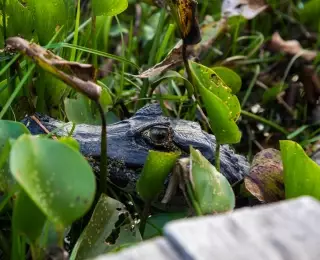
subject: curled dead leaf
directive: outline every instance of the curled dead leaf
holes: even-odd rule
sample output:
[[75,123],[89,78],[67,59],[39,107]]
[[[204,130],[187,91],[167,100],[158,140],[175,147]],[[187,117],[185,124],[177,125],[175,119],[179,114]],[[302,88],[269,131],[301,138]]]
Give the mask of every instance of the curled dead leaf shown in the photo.
[[300,43],[296,40],[286,40],[288,41],[283,40],[283,39],[278,32],[275,32],[272,36],[271,43],[270,41],[269,47],[270,49],[288,54],[293,56],[296,55],[300,54],[300,56],[304,59],[308,61],[312,61],[317,57],[318,53],[317,51],[303,49]]
[[254,158],[251,166],[249,175],[244,179],[245,186],[248,191],[259,200],[266,203],[279,201],[285,198],[284,184],[283,175],[283,168],[280,151],[275,149],[269,148],[258,153]]
[[197,2],[194,0],[166,0],[169,6],[172,14],[178,25],[184,44],[188,45],[192,45],[197,44],[201,41],[201,36],[200,29],[197,17]]
[[222,11],[223,15],[229,17],[241,15],[245,18],[248,19],[252,19],[265,10],[268,6],[264,0],[224,0],[222,6]]
[[[227,21],[224,17],[220,21],[216,22],[211,22],[202,25],[201,29],[202,41],[195,45],[191,45],[187,46],[187,56],[198,57],[202,53],[206,51],[211,48],[213,43],[218,36],[226,29],[227,25]],[[164,60],[152,67],[138,75],[135,77],[142,78],[148,78],[157,76],[169,70],[181,65],[183,63],[182,52],[182,41],[179,41],[164,59]]]
[[43,69],[48,72],[52,74],[67,84],[88,97],[93,100],[98,101],[101,93],[101,87],[92,81],[95,81],[96,72],[95,68],[89,64],[84,64],[76,62],[70,62],[61,58],[50,51],[34,43],[31,43],[24,39],[19,37],[12,37],[7,39],[6,44],[6,50],[11,52],[14,51],[18,51],[30,58]]

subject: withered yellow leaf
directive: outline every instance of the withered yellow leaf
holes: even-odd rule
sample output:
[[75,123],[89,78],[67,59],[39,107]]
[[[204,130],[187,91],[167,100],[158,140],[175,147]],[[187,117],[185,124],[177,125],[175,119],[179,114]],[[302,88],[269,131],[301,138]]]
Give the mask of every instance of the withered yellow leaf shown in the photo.
[[173,14],[176,17],[184,43],[188,45],[193,45],[199,43],[201,40],[201,35],[198,21],[197,16],[197,2],[194,0],[167,0]]

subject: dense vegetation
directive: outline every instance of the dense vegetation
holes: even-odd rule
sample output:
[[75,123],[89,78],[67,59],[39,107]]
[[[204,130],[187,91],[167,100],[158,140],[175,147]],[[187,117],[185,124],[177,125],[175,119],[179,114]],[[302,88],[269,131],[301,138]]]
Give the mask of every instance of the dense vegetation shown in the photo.
[[[67,251],[71,259],[89,259],[104,253],[109,253],[162,234],[162,227],[170,220],[206,214],[219,214],[243,206],[252,206],[258,203],[270,203],[307,194],[320,199],[320,169],[314,159],[320,137],[318,100],[320,95],[319,64],[320,1],[316,0],[303,1],[295,0],[238,1],[148,0],[1,0],[0,45],[2,51],[0,57],[0,259],[51,259],[55,256],[65,260]],[[164,212],[151,207],[163,187],[163,183],[179,158],[180,152],[150,151],[136,189],[140,199],[121,191],[106,181],[108,177],[106,151],[106,125],[128,118],[144,105],[158,101],[166,115],[198,122],[205,131],[215,135],[217,140],[216,155],[218,159],[221,146],[227,144],[246,157],[251,164],[250,175],[232,187],[220,172],[219,158],[213,166],[201,153],[191,147],[188,164],[192,164],[190,174],[177,173],[182,180],[190,209],[185,212]],[[98,183],[91,164],[79,151],[79,144],[71,136],[59,137],[52,132],[34,137],[20,120],[37,112],[75,125],[82,123],[101,126],[101,155]]]

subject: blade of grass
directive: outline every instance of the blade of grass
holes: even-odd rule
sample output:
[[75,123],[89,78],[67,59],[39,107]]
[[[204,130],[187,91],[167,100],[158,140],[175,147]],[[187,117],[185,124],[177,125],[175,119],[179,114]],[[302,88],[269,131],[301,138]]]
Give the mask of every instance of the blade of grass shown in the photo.
[[272,127],[282,133],[287,136],[288,135],[290,134],[289,131],[288,131],[279,125],[264,118],[249,112],[244,110],[241,110],[241,114],[245,116],[249,117],[255,120],[265,124],[271,127]]
[[66,43],[59,43],[57,44],[52,44],[48,47],[53,48],[58,48],[62,47],[67,48],[74,48],[81,51],[98,55],[104,57],[116,60],[120,62],[124,62],[129,64],[139,70],[140,68],[139,66],[125,58],[115,55],[100,51],[84,47]]
[[25,83],[32,74],[34,70],[36,65],[34,64],[33,63],[18,85],[14,90],[12,94],[7,101],[3,108],[0,112],[0,119],[2,119],[5,114],[13,101],[18,94]]
[[241,104],[241,108],[243,108],[245,105],[250,95],[255,84],[260,73],[260,65],[256,65],[255,73],[254,76],[251,81],[249,86],[243,99]]
[[[77,45],[78,41],[79,28],[80,18],[81,11],[80,6],[80,0],[78,0],[77,7],[76,21],[75,24],[74,35],[73,44],[76,45]],[[71,50],[70,61],[75,61],[76,51],[76,49],[73,49]]]

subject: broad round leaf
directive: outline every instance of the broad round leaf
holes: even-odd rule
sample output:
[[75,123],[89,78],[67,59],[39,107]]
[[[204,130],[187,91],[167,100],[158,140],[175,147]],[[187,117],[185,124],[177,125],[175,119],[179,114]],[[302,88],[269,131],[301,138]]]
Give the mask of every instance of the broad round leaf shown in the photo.
[[[72,252],[71,259],[79,260],[82,259],[90,259],[99,255],[107,252],[113,249],[115,245],[114,244],[106,243],[106,240],[111,236],[113,231],[118,228],[118,223],[121,218],[128,213],[124,205],[120,202],[116,200],[111,198],[104,194],[101,194],[98,202],[95,207],[94,211],[90,220],[77,242]],[[130,240],[136,242],[142,240],[139,232],[134,229],[127,228],[129,233],[127,233]],[[124,232],[121,225],[120,233],[118,239],[120,239]]]
[[230,119],[230,112],[228,108],[224,102],[218,97],[204,87],[199,85],[199,90],[209,118],[209,122],[214,135],[216,136],[217,141],[221,144],[231,144],[238,143],[241,138],[241,133],[237,125],[234,121]]
[[231,88],[227,86],[225,82],[211,69],[207,67],[200,64],[194,62],[190,62],[192,72],[195,77],[197,85],[201,85],[210,91],[219,98],[220,98],[222,102],[226,105],[229,110],[229,118],[235,122],[239,118],[241,109],[240,104],[238,99],[232,92]]
[[48,43],[54,35],[58,29],[64,26],[64,30],[68,30],[72,23],[74,19],[75,15],[75,2],[72,0],[53,0],[49,1],[29,0],[27,4],[31,11],[34,18],[35,31],[38,35],[39,41],[42,46]]
[[319,187],[320,183],[320,166],[310,158],[306,154],[303,149],[300,145],[292,141],[284,140],[286,141],[280,141],[281,154],[283,163],[284,172],[284,176],[285,190],[286,198],[293,198],[301,196],[306,195],[312,196],[320,200],[320,191]]
[[91,1],[93,14],[96,16],[106,15],[107,16],[114,16],[119,14],[126,10],[128,6],[128,1],[126,0],[93,0]]
[[24,5],[18,0],[6,0],[6,15],[8,16],[7,31],[7,37],[20,35],[22,37],[26,39],[31,39],[33,35],[34,25],[34,18],[30,9],[28,5]]
[[167,177],[172,169],[176,161],[179,157],[181,153],[173,152],[168,153],[150,150],[141,174],[136,186],[138,194],[146,201],[153,200],[161,191],[164,185],[164,182]]
[[232,93],[235,94],[241,89],[242,83],[241,77],[235,72],[232,70],[226,67],[213,67],[212,69],[223,81],[228,87],[232,89]]
[[29,196],[54,224],[65,226],[70,224],[84,214],[90,207],[93,201],[96,187],[95,178],[90,166],[80,153],[76,151],[68,145],[53,140],[27,135],[23,135],[13,145],[10,156],[10,169],[14,177]]
[[17,122],[6,120],[0,120],[0,191],[5,192],[9,189],[13,180],[9,172],[9,166],[8,162],[10,150],[10,144],[8,141],[11,139],[17,139],[20,135],[29,133],[28,129],[22,124]]
[[190,152],[192,167],[191,166],[192,174],[192,181],[194,193],[197,201],[203,214],[207,214],[230,211],[235,207],[235,196],[231,187],[227,179],[220,173],[216,169],[199,151],[194,149],[191,146]]
[[20,234],[24,234],[30,241],[35,242],[41,235],[46,218],[43,213],[24,191],[21,190],[18,195],[14,205],[13,218],[13,226],[17,229]]

